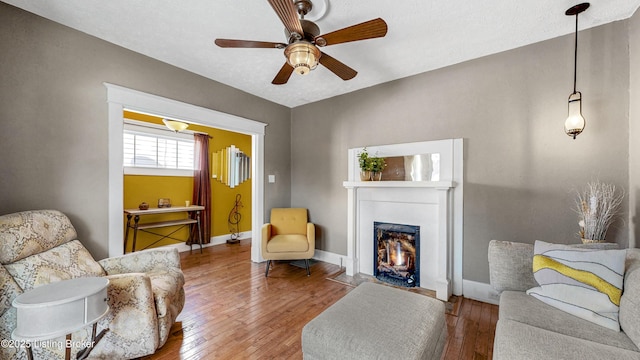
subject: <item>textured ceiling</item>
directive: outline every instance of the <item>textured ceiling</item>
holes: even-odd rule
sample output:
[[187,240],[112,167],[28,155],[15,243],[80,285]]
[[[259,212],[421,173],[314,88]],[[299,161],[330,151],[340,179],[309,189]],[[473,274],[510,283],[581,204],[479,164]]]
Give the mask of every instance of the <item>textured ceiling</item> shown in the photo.
[[[271,81],[285,61],[282,49],[222,49],[213,44],[215,38],[286,42],[282,24],[266,0],[243,1],[231,0],[201,0],[181,1],[159,0],[68,0],[60,1],[24,0],[2,0],[5,2],[91,35],[285,106],[293,107],[510,49],[571,33],[575,27],[575,18],[564,15],[565,10],[579,2],[568,0],[537,0],[519,1],[509,0],[463,1],[406,0],[402,1],[377,0],[357,1],[333,0],[316,0],[316,8],[308,18],[321,17],[316,21],[322,34],[379,17],[387,22],[389,29],[386,37],[324,47],[323,51],[359,72],[353,80],[343,81],[321,65],[305,77],[293,74],[286,85],[272,85]],[[580,30],[631,17],[640,4],[640,0],[593,0],[589,9],[580,16]],[[572,56],[569,51],[557,56]]]

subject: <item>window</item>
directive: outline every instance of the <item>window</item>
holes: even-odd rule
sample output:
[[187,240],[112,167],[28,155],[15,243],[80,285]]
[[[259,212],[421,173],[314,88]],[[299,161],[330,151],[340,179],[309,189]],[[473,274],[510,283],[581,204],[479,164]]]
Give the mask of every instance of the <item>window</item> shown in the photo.
[[176,133],[158,125],[129,120],[125,120],[123,140],[124,166],[125,174],[138,175],[183,176],[193,176],[194,162],[194,140],[192,134],[182,133]]

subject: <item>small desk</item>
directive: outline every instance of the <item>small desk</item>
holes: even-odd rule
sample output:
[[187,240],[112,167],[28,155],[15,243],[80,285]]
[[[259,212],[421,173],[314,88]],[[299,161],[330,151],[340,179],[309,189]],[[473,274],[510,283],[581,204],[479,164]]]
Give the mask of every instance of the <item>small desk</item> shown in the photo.
[[[205,206],[193,205],[191,206],[180,206],[161,208],[150,208],[146,210],[134,209],[125,209],[124,212],[127,217],[127,222],[124,241],[124,250],[126,251],[129,233],[129,229],[133,228],[133,235],[132,252],[136,252],[136,242],[138,229],[143,231],[147,229],[158,228],[173,226],[181,226],[167,235],[162,235],[147,231],[147,232],[162,237],[150,245],[152,245],[166,238],[175,239],[170,236],[183,227],[189,225],[189,240],[193,240],[194,235],[193,231],[193,226],[197,226],[198,243],[202,254],[202,232],[200,218],[200,212],[205,210]],[[163,214],[170,213],[176,213],[179,212],[185,212],[188,214],[192,212],[196,212],[196,219],[192,219],[188,217],[184,219],[145,223],[139,223],[141,215]],[[130,224],[133,216],[134,224]],[[189,244],[192,248],[193,241]]]
[[[88,346],[78,353],[77,359],[83,359],[87,357],[95,345],[109,329],[105,329],[96,337],[97,322],[109,312],[107,289],[109,281],[106,277],[88,277],[60,281],[40,286],[25,292],[14,299],[12,304],[17,310],[17,326],[11,335],[12,339],[26,342],[35,346],[42,341],[51,340],[66,334],[65,350],[65,359],[70,360],[71,345],[71,333],[89,325],[93,325],[93,329],[91,341]],[[34,359],[30,345],[27,349],[27,359]]]

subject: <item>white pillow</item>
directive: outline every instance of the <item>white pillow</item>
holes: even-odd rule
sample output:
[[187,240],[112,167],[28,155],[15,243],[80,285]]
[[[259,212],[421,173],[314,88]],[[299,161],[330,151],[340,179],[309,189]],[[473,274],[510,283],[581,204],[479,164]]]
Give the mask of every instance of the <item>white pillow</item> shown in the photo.
[[589,321],[616,331],[620,331],[618,315],[624,277],[626,250],[596,250],[572,247],[565,245],[551,244],[536,240],[534,247],[533,272],[536,280],[540,286],[528,290],[527,293],[552,306]]

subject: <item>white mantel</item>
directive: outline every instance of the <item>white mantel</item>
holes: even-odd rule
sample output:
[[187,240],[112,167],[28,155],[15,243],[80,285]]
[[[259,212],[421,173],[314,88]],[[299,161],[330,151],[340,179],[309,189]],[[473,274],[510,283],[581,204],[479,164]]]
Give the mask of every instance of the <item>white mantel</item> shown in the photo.
[[441,156],[441,181],[356,181],[358,175],[357,152],[362,149],[349,149],[349,180],[342,183],[348,192],[347,235],[347,253],[346,274],[352,276],[358,273],[373,275],[374,260],[373,253],[373,222],[377,221],[420,226],[420,287],[435,290],[439,299],[446,300],[453,294],[462,295],[462,139],[446,140],[416,143],[367,147],[368,152],[382,157],[412,155],[439,152]]
[[359,187],[374,188],[426,188],[447,189],[454,187],[452,181],[345,181],[342,185],[346,188],[355,188]]

